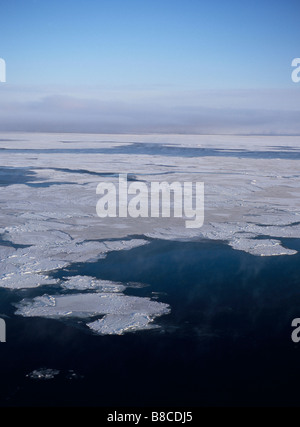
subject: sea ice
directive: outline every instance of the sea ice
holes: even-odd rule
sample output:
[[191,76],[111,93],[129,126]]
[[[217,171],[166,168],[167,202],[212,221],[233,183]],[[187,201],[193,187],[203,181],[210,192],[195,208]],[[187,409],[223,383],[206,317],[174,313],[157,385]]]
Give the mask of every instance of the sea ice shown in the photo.
[[116,293],[89,293],[85,294],[61,295],[45,295],[37,297],[32,300],[23,300],[16,305],[17,309],[16,314],[25,317],[69,318],[90,318],[104,314],[104,318],[99,321],[88,323],[89,328],[102,334],[106,331],[110,334],[114,333],[119,334],[128,330],[148,329],[151,322],[157,317],[170,312],[169,305],[149,299]]
[[[94,241],[82,241],[69,239],[67,235],[63,234],[65,241],[61,239],[56,242],[52,240],[49,241],[44,238],[45,232],[38,237],[34,237],[35,243],[28,247],[14,250],[7,249],[1,251],[1,266],[2,274],[0,277],[0,287],[12,288],[16,289],[30,287],[35,287],[44,284],[54,284],[58,282],[47,277],[44,273],[64,268],[73,262],[88,262],[103,258],[111,251],[127,250],[150,243],[143,239],[133,239],[117,241],[106,241],[100,242]],[[49,229],[46,235],[51,234]],[[24,240],[28,242],[25,235]],[[30,238],[32,243],[32,235]]]
[[150,316],[145,314],[137,313],[131,314],[110,314],[106,315],[101,319],[87,324],[88,327],[95,332],[102,335],[121,335],[126,332],[131,332],[148,329],[157,328],[156,325],[151,324],[152,320]]
[[127,288],[123,284],[105,280],[98,280],[92,277],[86,276],[74,276],[69,278],[61,283],[62,287],[67,290],[94,290],[98,292],[106,293],[115,292],[122,292]]
[[264,256],[292,255],[296,254],[298,252],[295,250],[287,249],[282,246],[280,241],[272,239],[255,239],[237,238],[230,241],[230,245],[233,249],[240,250],[247,252],[253,255]]
[[[257,256],[291,255],[297,252],[282,245],[282,238],[300,238],[299,137],[271,136],[197,135],[133,135],[33,134],[15,135],[3,133],[0,141],[1,155],[0,168],[11,170],[5,186],[0,186],[1,209],[0,214],[0,238],[11,247],[0,245],[1,272],[0,287],[16,289],[46,285],[61,285],[61,292],[86,290],[87,294],[44,296],[21,302],[16,313],[26,316],[40,316],[62,318],[74,316],[88,319],[88,327],[99,333],[122,333],[127,330],[144,329],[153,326],[152,320],[170,310],[167,305],[144,298],[128,296],[121,294],[128,285],[104,281],[85,276],[76,276],[62,280],[52,279],[50,272],[54,270],[61,271],[72,263],[89,262],[106,257],[109,252],[136,248],[149,242],[144,236],[155,239],[184,240],[202,239],[221,240],[233,248]],[[98,218],[96,214],[96,188],[100,181],[117,182],[119,173],[127,174],[136,180],[145,182],[160,181],[172,182],[200,181],[205,183],[205,213],[204,226],[199,229],[186,229],[184,218]],[[20,169],[26,178],[23,183],[18,179],[14,181],[14,176],[20,176]],[[100,319],[89,319],[95,316],[105,316]]]
[[31,301],[23,300],[17,304],[18,309],[16,313],[26,317],[32,317],[39,316],[57,318],[62,316],[73,317],[82,317],[82,318],[108,314],[123,314],[142,313],[154,315],[162,315],[168,308],[167,304],[157,302],[153,301],[148,298],[144,298],[111,293],[86,293],[84,294],[62,295],[45,295],[35,298]]

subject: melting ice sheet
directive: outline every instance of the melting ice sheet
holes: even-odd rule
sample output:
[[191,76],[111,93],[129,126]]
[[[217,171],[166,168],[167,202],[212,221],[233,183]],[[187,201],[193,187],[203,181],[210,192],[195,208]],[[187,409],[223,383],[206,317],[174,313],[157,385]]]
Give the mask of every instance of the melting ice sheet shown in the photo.
[[[122,240],[124,241],[91,242],[81,241],[78,239],[72,239],[66,234],[50,230],[36,231],[37,224],[30,224],[25,228],[26,230],[22,238],[22,228],[13,228],[9,234],[14,243],[21,240],[32,246],[19,249],[3,246],[0,253],[1,261],[0,287],[15,289],[30,288],[42,285],[56,284],[58,281],[51,278],[45,273],[53,270],[57,270],[66,267],[72,262],[86,262],[98,259],[105,258],[106,254],[112,251],[123,250],[127,250],[149,243],[145,240],[141,239]],[[79,287],[97,287],[96,282],[88,282],[86,278],[75,281]],[[64,282],[64,287],[72,288],[74,281]]]
[[[1,134],[0,174],[5,175],[5,183],[0,185],[0,259],[1,265],[0,286],[9,289],[35,288],[54,285],[62,295],[48,295],[20,303],[17,313],[24,316],[40,316],[62,318],[73,316],[81,316],[93,331],[102,334],[116,334],[153,327],[152,321],[169,310],[166,305],[146,298],[129,297],[123,294],[128,284],[105,281],[87,276],[77,276],[60,280],[51,278],[51,271],[63,269],[72,263],[92,261],[103,258],[110,252],[135,248],[148,243],[145,237],[173,240],[211,239],[226,241],[233,249],[244,251],[256,256],[294,255],[295,251],[282,245],[281,238],[300,238],[300,137],[266,136],[114,135]],[[120,172],[148,184],[152,181],[169,182],[202,181],[205,185],[205,225],[199,229],[186,229],[184,219],[164,218],[98,218],[96,214],[96,188],[100,181],[117,183]],[[65,295],[74,291],[74,295]]]

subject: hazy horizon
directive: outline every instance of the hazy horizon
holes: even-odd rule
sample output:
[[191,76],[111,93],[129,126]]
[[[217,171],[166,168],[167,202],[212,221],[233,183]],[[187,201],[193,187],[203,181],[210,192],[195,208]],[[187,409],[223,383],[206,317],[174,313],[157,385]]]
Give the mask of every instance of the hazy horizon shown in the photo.
[[17,131],[117,133],[263,134],[300,134],[300,120],[299,83],[292,83],[292,59],[300,56],[297,30],[300,7],[299,2],[292,0],[287,3],[263,1],[253,1],[251,5],[232,0],[225,3],[218,0],[207,2],[192,0],[153,0],[149,1],[93,0],[72,2],[68,0],[39,3],[34,0],[2,0],[0,57],[6,61],[6,83],[0,83],[0,131]]

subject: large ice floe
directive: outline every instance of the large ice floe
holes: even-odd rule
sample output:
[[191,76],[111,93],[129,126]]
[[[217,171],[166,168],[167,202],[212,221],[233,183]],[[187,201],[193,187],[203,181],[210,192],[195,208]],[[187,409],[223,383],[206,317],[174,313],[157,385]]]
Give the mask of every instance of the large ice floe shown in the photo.
[[[0,287],[13,290],[31,288],[40,289],[40,295],[34,299],[21,301],[16,313],[23,316],[35,316],[56,318],[79,317],[93,331],[99,334],[121,334],[127,331],[143,330],[157,325],[159,316],[169,313],[170,308],[158,300],[124,295],[129,283],[117,283],[88,276],[64,277],[64,269],[74,263],[86,263],[105,258],[110,252],[134,249],[149,243],[149,239],[189,240],[200,239],[221,240],[236,250],[243,251],[255,256],[283,256],[297,253],[283,239],[300,237],[300,158],[299,137],[275,136],[120,135],[10,134],[2,133],[0,144],[1,155],[0,164],[0,258],[1,264]],[[99,218],[96,214],[96,188],[100,181],[117,183],[119,173],[128,174],[129,180],[142,181],[149,185],[151,181],[166,182],[202,181],[205,185],[205,218],[203,228],[187,229],[183,218]],[[53,271],[62,271],[62,275],[52,275]]]
[[35,298],[32,302],[24,300],[18,304],[17,314],[27,317],[69,318],[90,318],[101,315],[105,316],[101,319],[88,323],[88,327],[101,334],[121,334],[126,331],[133,331],[155,327],[151,323],[154,318],[169,313],[169,309],[168,305],[145,298],[131,296],[127,296],[123,294],[107,293],[88,293],[84,294],[64,295],[53,296],[47,295]]

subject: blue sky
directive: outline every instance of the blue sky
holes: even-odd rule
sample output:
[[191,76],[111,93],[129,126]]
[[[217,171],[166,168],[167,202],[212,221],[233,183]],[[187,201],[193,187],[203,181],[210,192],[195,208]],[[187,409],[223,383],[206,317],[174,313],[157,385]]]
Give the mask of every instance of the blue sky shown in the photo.
[[[155,105],[167,113],[174,103],[174,96],[179,109],[181,92],[185,107],[204,108],[208,97],[201,95],[201,91],[213,91],[213,108],[219,108],[219,98],[224,109],[224,99],[228,98],[228,108],[232,108],[232,94],[239,99],[238,90],[245,94],[255,90],[259,98],[249,100],[249,108],[263,99],[263,91],[285,91],[299,94],[299,86],[291,81],[291,60],[300,56],[300,35],[299,28],[300,0],[254,0],[250,1],[232,0],[18,0],[1,0],[0,31],[0,57],[5,59],[7,66],[7,84],[0,86],[0,108],[6,110],[7,103],[17,103],[19,108],[22,103],[39,103],[41,107],[50,98],[65,109],[70,105],[69,114],[84,100],[84,108],[93,114],[92,105],[99,107],[99,102],[124,104],[123,114],[128,115],[129,104],[141,108]],[[194,97],[198,92],[201,102],[197,104]],[[130,118],[134,123],[134,112]]]

